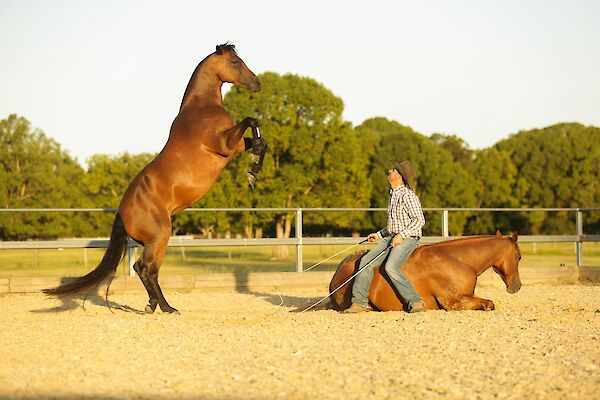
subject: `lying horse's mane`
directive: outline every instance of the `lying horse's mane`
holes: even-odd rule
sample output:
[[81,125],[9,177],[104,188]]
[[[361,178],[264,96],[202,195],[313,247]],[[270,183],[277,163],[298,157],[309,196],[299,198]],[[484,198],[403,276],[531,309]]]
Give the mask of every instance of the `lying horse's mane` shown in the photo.
[[469,236],[440,242],[432,244],[431,245],[439,246],[444,245],[462,244],[465,242],[469,242],[481,240],[486,239],[506,239],[506,237],[499,237],[495,235],[480,235],[476,236]]

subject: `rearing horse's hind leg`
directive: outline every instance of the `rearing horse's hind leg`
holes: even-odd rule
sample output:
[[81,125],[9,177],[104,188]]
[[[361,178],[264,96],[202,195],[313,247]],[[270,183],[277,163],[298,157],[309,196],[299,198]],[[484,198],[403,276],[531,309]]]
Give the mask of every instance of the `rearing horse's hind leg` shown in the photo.
[[158,303],[158,297],[152,284],[148,273],[148,269],[147,265],[143,261],[141,257],[134,265],[134,270],[136,271],[148,293],[149,297],[149,304],[145,308],[145,312],[150,314],[154,312]]
[[149,283],[158,301],[158,304],[163,312],[170,313],[179,313],[178,310],[169,305],[164,296],[158,282],[158,273],[162,264],[168,243],[169,236],[167,233],[166,237],[154,243],[145,246],[143,257],[148,266],[148,277]]
[[158,296],[158,303],[162,311],[168,313],[172,313],[179,314],[179,311],[168,304],[163,294],[157,279],[158,277],[158,270],[155,272],[151,272],[150,277],[151,283],[156,292]]

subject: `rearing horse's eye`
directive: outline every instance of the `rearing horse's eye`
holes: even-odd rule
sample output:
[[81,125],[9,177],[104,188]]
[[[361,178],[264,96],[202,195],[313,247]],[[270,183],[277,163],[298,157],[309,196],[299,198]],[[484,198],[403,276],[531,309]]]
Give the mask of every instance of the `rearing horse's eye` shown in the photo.
[[230,64],[237,65],[239,64],[239,61],[235,59],[230,61],[232,63]]

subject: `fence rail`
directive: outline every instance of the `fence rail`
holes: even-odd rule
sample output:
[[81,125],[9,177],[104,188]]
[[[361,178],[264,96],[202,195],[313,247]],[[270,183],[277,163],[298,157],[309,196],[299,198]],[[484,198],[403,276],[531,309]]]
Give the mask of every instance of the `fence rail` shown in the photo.
[[[303,245],[342,245],[355,244],[363,238],[349,237],[304,237],[302,233],[303,212],[354,211],[386,211],[386,208],[190,208],[185,212],[279,212],[283,211],[295,213],[295,238],[269,238],[201,239],[172,237],[169,242],[169,247],[206,247],[229,246],[276,246],[287,245],[296,247],[296,271],[303,272]],[[421,241],[424,245],[459,238],[455,236],[449,236],[448,226],[449,212],[513,212],[566,211],[575,212],[576,232],[572,235],[524,235],[519,237],[519,241],[524,243],[567,242],[576,243],[576,253],[577,263],[579,267],[583,266],[583,242],[600,242],[600,235],[586,235],[583,231],[583,212],[598,211],[599,208],[423,208],[424,211],[437,211],[441,213],[441,236],[424,236]],[[67,239],[63,240],[15,241],[0,241],[0,250],[19,249],[106,248],[108,244],[108,239]],[[115,208],[34,208],[30,209],[18,208],[0,209],[0,213],[43,212],[116,212]],[[128,261],[131,275],[135,274],[132,267],[135,260],[135,249],[142,246],[130,239],[128,245]]]

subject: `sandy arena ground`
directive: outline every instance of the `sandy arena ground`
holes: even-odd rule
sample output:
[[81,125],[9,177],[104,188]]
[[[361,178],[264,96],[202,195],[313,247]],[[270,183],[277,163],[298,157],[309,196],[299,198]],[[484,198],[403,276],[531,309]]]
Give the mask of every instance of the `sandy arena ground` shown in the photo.
[[63,303],[35,294],[13,294],[0,297],[0,398],[135,399],[139,398],[228,399],[399,399],[407,398],[522,399],[600,399],[600,286],[525,286],[514,296],[497,287],[479,288],[477,294],[495,301],[498,310],[491,312],[456,312],[434,311],[418,314],[396,312],[343,315],[331,310],[294,314],[287,311],[327,294],[323,289],[275,289],[261,293],[166,293],[168,299],[183,315],[141,314],[146,298],[142,293],[112,294],[109,299],[114,307],[123,307],[112,314],[99,297],[87,301],[85,310],[76,302]]

